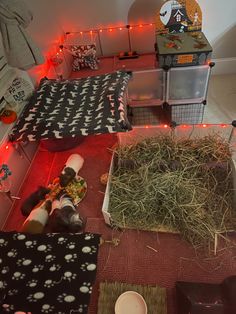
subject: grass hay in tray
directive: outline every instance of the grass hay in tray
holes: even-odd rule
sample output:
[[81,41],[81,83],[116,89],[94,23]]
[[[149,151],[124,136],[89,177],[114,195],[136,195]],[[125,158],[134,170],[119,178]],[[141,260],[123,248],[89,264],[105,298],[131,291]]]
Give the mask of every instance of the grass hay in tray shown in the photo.
[[233,194],[232,155],[228,143],[216,134],[201,138],[185,139],[179,139],[172,135],[160,135],[153,138],[148,138],[137,144],[116,148],[116,164],[111,179],[111,184],[109,210],[113,221],[118,227],[133,228],[147,230],[171,230],[181,233],[185,239],[195,245],[208,244],[215,241],[215,235],[235,229],[236,221],[236,215],[233,209]]

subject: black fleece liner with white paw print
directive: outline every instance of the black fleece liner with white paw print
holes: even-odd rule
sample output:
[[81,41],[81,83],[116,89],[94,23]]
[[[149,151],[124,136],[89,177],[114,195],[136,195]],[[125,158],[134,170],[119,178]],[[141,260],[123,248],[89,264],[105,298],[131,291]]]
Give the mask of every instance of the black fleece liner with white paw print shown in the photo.
[[63,314],[74,313],[87,313],[93,284],[96,277],[97,259],[100,237],[100,235],[88,233],[80,234],[59,234],[53,233],[32,235],[23,233],[11,232],[0,232],[0,313],[9,313],[22,312],[35,314],[42,313]]

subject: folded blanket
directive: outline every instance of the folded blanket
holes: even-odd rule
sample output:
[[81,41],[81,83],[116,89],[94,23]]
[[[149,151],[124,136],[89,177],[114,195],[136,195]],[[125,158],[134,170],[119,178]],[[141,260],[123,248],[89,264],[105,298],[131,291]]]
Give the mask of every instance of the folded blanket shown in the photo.
[[73,137],[81,135],[85,136],[92,134],[123,132],[131,129],[126,113],[126,92],[129,79],[131,75],[121,71],[75,80],[61,80],[63,81],[43,79],[40,84],[35,94],[29,103],[25,108],[11,134],[10,137],[12,141],[33,141],[41,139]]

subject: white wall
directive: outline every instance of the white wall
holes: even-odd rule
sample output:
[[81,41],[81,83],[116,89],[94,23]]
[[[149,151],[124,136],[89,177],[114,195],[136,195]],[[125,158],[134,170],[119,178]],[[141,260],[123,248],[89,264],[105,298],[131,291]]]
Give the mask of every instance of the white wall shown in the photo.
[[203,14],[203,30],[213,47],[214,54],[212,55],[216,58],[227,58],[236,57],[236,39],[235,41],[236,33],[236,0],[214,0],[216,1],[208,0],[197,0],[202,10]]
[[[158,9],[164,1],[162,0],[65,0],[25,0],[34,13],[34,19],[28,29],[31,35],[36,41],[45,55],[52,51],[60,40],[60,36],[67,31],[77,31],[95,28],[115,26],[143,22],[155,22],[155,17]],[[236,42],[235,38],[236,32],[236,0],[197,0],[203,12],[203,30],[213,47],[213,57],[218,59],[225,58],[232,58],[236,57]]]

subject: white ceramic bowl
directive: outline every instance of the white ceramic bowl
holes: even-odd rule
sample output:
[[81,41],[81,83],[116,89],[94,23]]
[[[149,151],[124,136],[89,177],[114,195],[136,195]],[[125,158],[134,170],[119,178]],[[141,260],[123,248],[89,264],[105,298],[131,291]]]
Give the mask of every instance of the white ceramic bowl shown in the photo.
[[127,291],[120,295],[115,304],[115,314],[147,314],[147,306],[145,301],[142,296],[138,293],[133,291]]

